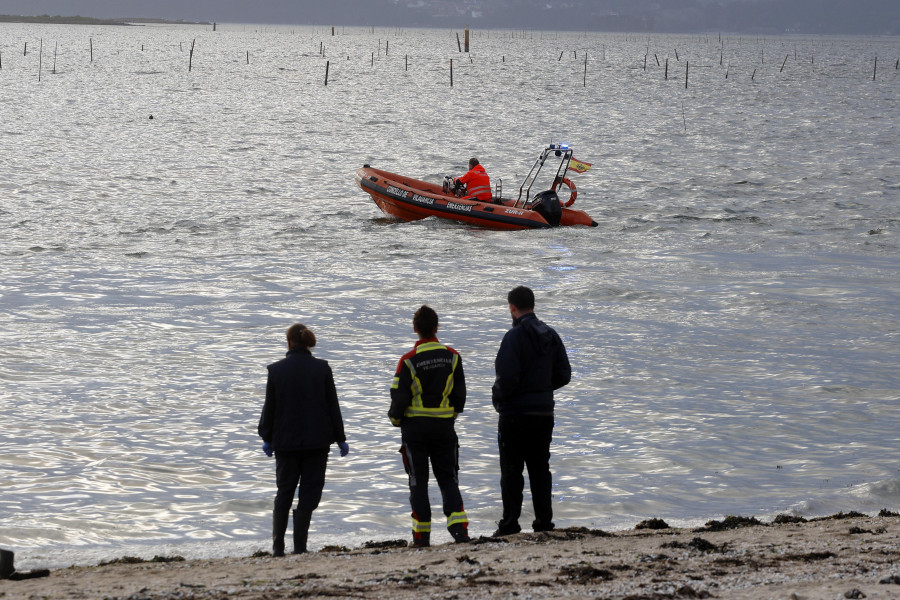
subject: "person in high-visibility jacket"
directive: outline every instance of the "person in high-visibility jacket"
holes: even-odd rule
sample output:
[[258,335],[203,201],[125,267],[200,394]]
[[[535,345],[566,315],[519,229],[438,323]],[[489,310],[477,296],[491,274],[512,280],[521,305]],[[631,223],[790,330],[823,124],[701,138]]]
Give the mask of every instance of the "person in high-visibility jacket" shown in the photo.
[[479,163],[478,159],[473,157],[469,161],[469,171],[455,181],[466,184],[467,188],[467,195],[463,198],[470,199],[475,199],[487,202],[491,202],[493,197],[490,180],[489,176],[483,166]]
[[439,342],[436,336],[438,325],[438,315],[431,307],[424,305],[415,312],[413,326],[418,338],[414,349],[401,356],[391,386],[391,403],[388,415],[393,425],[401,428],[402,445],[400,451],[409,480],[413,541],[414,546],[430,546],[431,510],[428,493],[429,461],[441,492],[448,530],[456,543],[469,542],[468,523],[458,482],[458,440],[454,427],[455,418],[463,411],[466,395],[465,380],[461,358],[456,350]]

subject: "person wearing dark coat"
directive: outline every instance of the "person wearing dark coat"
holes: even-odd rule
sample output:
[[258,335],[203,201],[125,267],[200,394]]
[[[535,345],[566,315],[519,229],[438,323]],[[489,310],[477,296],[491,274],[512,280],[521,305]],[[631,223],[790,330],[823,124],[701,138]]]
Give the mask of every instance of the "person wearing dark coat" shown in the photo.
[[267,456],[275,455],[277,492],[273,512],[273,556],[284,556],[284,539],[294,495],[298,493],[298,507],[293,512],[295,554],[306,552],[308,533],[312,512],[318,507],[324,486],[327,460],[331,444],[337,442],[343,458],[349,451],[332,371],[327,361],[313,357],[310,350],[317,342],[313,332],[301,324],[294,324],[287,331],[288,351],[284,359],[269,365],[265,401],[258,427],[258,433],[264,442],[263,449]]
[[521,529],[518,521],[521,514],[524,485],[523,469],[527,467],[535,515],[533,531],[553,530],[551,498],[552,477],[549,466],[550,448],[554,423],[554,391],[570,383],[571,369],[563,342],[555,330],[538,319],[534,313],[535,300],[532,290],[522,285],[509,292],[507,299],[514,326],[504,335],[495,362],[496,378],[492,388],[492,402],[499,415],[498,429],[503,515],[494,536],[518,533]]

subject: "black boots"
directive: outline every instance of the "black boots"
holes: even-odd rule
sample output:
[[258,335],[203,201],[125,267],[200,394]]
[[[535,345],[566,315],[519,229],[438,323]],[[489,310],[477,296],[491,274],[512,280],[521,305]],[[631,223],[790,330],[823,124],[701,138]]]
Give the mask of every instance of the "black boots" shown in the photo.
[[281,512],[273,511],[273,521],[272,532],[273,548],[272,553],[274,557],[283,557],[285,544],[284,538],[287,527],[289,515],[288,511]]
[[307,552],[307,547],[308,531],[311,519],[311,512],[298,510],[293,510],[294,538],[294,554],[301,554]]
[[430,532],[413,532],[413,547],[430,547]]
[[[293,510],[294,536],[294,554],[301,554],[307,552],[307,545],[308,531],[311,519],[311,512],[298,510]],[[281,557],[285,556],[285,533],[288,525],[289,513],[288,511],[281,513],[273,511],[273,531],[272,535],[273,543],[273,548],[272,553],[274,557]]]
[[470,541],[469,536],[467,532],[467,524],[460,523],[456,523],[456,524],[449,526],[448,529],[451,535],[456,543],[466,543]]

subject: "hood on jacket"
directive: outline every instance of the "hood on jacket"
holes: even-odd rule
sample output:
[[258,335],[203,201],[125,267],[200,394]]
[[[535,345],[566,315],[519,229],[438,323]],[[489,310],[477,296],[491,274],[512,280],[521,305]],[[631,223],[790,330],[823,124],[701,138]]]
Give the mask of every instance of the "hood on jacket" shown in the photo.
[[537,318],[534,313],[527,313],[518,319],[517,322],[525,331],[532,346],[538,354],[542,356],[547,354],[553,349],[555,337],[551,328]]

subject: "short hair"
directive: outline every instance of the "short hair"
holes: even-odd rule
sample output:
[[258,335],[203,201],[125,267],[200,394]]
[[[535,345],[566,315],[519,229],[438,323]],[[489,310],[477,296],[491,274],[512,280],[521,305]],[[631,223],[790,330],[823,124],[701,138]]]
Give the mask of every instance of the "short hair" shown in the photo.
[[422,305],[415,313],[413,319],[414,328],[416,332],[425,337],[434,337],[438,328],[438,315],[432,308],[427,305]]
[[525,286],[518,286],[510,291],[508,294],[508,303],[513,305],[520,310],[533,310],[535,305],[535,297],[533,291],[529,288]]
[[304,325],[299,323],[295,323],[289,327],[286,334],[289,347],[293,348],[297,347],[306,349],[315,347],[316,343],[316,337],[314,333]]
[[470,157],[469,164],[470,168],[476,166],[480,164],[478,159],[474,157],[472,157],[471,159]]

